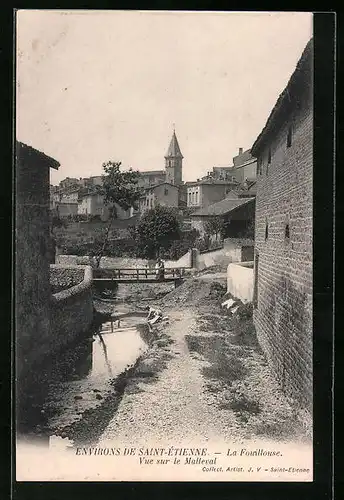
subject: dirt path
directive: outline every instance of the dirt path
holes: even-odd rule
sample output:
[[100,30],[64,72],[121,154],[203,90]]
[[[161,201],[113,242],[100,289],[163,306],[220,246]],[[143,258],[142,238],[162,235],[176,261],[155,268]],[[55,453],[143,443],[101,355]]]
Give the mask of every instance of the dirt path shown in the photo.
[[[276,382],[272,377],[252,330],[252,319],[240,323],[231,319],[222,312],[219,300],[207,295],[204,282],[196,280],[189,290],[185,291],[186,303],[190,303],[190,293],[197,298],[203,293],[205,300],[198,300],[187,308],[173,303],[173,295],[170,296],[169,323],[159,334],[155,346],[140,365],[135,377],[130,380],[118,410],[100,439],[99,444],[107,442],[125,442],[127,446],[137,446],[152,443],[182,442],[186,443],[222,440],[234,441],[248,439],[283,441],[302,441],[309,439],[307,424],[301,422],[296,410],[281,393]],[[176,293],[176,301],[180,303],[183,298],[183,293]]]
[[[139,380],[136,384],[126,392],[118,412],[103,435],[102,440],[110,440],[115,439],[127,443],[135,443],[151,441],[180,441],[207,440],[217,436],[231,435],[235,429],[235,421],[221,421],[217,411],[207,399],[203,389],[204,381],[199,369],[199,362],[195,355],[191,357],[185,338],[185,333],[195,332],[197,326],[194,314],[186,311],[173,311],[171,315],[171,325],[166,328],[166,333],[174,342],[166,351],[171,358],[168,362],[168,367],[161,372],[158,380],[148,383]],[[133,387],[137,388],[137,393]]]

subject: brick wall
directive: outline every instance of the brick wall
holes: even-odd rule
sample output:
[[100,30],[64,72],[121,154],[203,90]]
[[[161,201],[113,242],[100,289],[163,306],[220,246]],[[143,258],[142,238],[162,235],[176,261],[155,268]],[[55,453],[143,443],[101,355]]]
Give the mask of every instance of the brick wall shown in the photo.
[[[275,128],[266,144],[261,150],[259,156],[262,161],[262,174],[257,177],[255,252],[258,256],[257,277],[257,301],[254,316],[258,339],[267,356],[270,365],[285,393],[306,407],[310,407],[312,402],[312,224],[313,169],[312,156],[313,127],[311,93],[310,87],[305,86],[304,95],[299,99],[297,109],[289,108],[289,114],[283,117],[283,124]],[[287,137],[289,124],[293,124],[292,146],[287,147]],[[271,163],[267,166],[269,147],[271,151]],[[287,223],[289,227],[289,238],[285,236]]]

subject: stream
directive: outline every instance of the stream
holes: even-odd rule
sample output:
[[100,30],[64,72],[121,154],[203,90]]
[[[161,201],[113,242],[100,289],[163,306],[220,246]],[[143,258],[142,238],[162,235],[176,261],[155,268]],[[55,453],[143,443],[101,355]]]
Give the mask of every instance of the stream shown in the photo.
[[55,357],[48,360],[34,373],[34,379],[26,389],[26,395],[19,397],[22,403],[22,409],[18,408],[17,421],[17,436],[19,441],[39,441],[43,444],[49,442],[49,438],[57,434],[61,435],[61,430],[68,428],[82,419],[84,415],[102,406],[113,390],[113,384],[116,379],[135,363],[140,356],[148,349],[149,339],[149,332],[148,325],[144,322],[145,313],[136,313],[128,312],[127,304],[123,304],[121,308],[116,306],[116,313],[111,320],[101,324],[97,331],[90,332],[87,337],[67,346]]

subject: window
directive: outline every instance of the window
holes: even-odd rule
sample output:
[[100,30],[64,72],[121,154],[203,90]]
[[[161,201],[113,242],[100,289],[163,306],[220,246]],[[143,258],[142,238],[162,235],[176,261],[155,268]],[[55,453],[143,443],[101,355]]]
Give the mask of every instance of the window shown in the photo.
[[287,136],[287,147],[291,147],[292,143],[292,126],[289,126]]
[[289,242],[290,240],[290,230],[289,223],[286,223],[285,228],[285,234],[284,234],[286,242]]
[[166,187],[164,190],[164,195],[168,195],[168,190]]
[[265,241],[269,240],[268,239],[268,223],[266,220],[265,233]]

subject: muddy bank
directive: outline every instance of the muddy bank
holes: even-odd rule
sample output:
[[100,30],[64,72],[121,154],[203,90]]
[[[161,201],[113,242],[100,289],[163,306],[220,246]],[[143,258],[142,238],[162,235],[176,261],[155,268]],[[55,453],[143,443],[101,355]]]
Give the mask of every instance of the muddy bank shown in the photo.
[[95,302],[99,301],[118,304],[125,302],[131,304],[139,304],[142,302],[146,303],[148,301],[160,299],[170,292],[175,288],[173,283],[158,283],[140,284],[141,283],[119,284],[117,288],[113,290],[104,290],[102,293],[96,289],[93,290],[93,294]]
[[144,327],[136,327],[140,329],[140,334],[148,346],[148,350],[137,359],[134,364],[128,367],[115,378],[111,380],[109,389],[97,407],[86,409],[78,420],[61,428],[55,429],[54,434],[73,441],[73,446],[92,445],[96,444],[102,434],[115,414],[122,400],[124,393],[130,394],[140,392],[139,383],[152,383],[157,380],[161,371],[166,367],[166,363],[170,357],[164,348],[172,342],[163,332],[151,331]]

